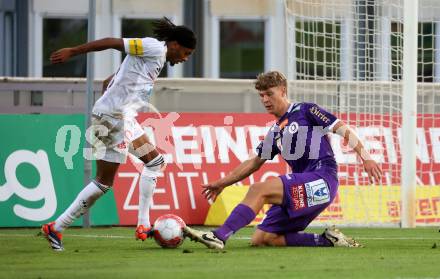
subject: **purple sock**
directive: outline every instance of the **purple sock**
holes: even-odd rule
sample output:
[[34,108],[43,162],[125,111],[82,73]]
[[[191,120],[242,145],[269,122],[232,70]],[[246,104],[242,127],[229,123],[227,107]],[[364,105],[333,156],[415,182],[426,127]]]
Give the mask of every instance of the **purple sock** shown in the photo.
[[243,227],[247,225],[255,219],[256,215],[252,209],[246,205],[242,204],[238,204],[233,210],[223,225],[217,229],[212,232],[220,239],[225,242],[231,235]]
[[299,232],[293,232],[285,234],[285,238],[287,246],[293,246],[314,247],[320,246],[325,247],[332,246],[331,242],[322,235],[318,234]]

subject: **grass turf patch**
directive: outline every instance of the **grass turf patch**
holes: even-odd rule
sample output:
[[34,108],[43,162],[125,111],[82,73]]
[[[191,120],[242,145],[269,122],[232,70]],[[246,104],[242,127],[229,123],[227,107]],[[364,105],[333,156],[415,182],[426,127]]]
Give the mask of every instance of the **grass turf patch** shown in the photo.
[[[0,229],[0,278],[161,278],[328,278],[440,278],[440,234],[436,228],[398,229],[363,229],[347,228],[341,229],[346,235],[355,236],[366,248],[320,248],[286,247],[248,247],[253,228],[245,228],[231,238],[224,251],[209,250],[200,244],[186,240],[182,246],[176,249],[162,249],[151,239],[144,242],[134,240],[134,228],[116,228],[68,229],[63,236],[65,251],[60,253],[53,252],[44,238],[36,236],[38,229]],[[314,229],[311,231],[320,233],[323,229]]]

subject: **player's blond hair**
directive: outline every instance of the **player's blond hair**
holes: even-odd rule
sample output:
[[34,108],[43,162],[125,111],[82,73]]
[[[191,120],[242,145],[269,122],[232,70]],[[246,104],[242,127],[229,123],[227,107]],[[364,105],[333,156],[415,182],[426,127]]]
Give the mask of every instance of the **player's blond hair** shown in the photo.
[[270,71],[268,72],[259,74],[255,82],[255,88],[259,91],[261,91],[266,90],[270,88],[279,86],[283,86],[287,87],[287,80],[285,76],[281,72],[277,71]]

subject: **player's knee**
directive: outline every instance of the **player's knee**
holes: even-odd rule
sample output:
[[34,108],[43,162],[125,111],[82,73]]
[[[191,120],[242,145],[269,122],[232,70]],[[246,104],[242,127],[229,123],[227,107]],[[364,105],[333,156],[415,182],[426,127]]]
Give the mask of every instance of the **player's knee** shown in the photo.
[[251,245],[254,246],[279,246],[279,242],[278,238],[281,236],[271,233],[264,233],[260,234],[254,234],[251,240]]
[[264,235],[263,241],[265,246],[278,246],[278,240],[279,236],[275,234],[270,234],[268,233]]
[[165,169],[166,165],[164,158],[162,154],[160,154],[154,158],[150,161],[146,163],[143,171],[143,175],[150,176],[156,176]]
[[254,196],[263,197],[265,193],[265,188],[262,183],[255,183],[250,187],[248,192],[249,194]]
[[251,245],[254,246],[262,246],[266,245],[264,243],[264,234],[254,234],[251,239]]
[[263,201],[263,203],[267,203],[269,199],[271,196],[271,191],[270,187],[268,187],[263,183],[254,183],[250,188],[247,195],[248,198],[257,199],[259,199]]

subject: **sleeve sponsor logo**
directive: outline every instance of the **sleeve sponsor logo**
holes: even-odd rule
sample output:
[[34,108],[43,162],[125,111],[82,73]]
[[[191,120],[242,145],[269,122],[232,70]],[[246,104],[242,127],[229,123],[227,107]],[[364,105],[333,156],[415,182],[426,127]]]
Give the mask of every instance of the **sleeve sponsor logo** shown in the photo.
[[309,111],[314,115],[316,116],[325,123],[329,123],[330,121],[330,119],[315,106],[313,106]]

